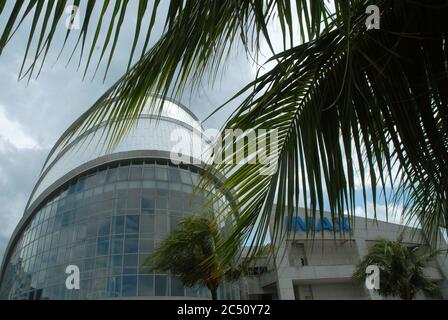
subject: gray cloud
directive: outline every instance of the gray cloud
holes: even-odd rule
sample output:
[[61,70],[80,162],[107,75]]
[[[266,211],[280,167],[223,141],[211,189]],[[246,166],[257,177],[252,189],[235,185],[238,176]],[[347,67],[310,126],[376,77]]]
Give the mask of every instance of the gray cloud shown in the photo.
[[[55,65],[56,56],[62,43],[62,34],[54,40],[54,50],[50,54],[39,78],[35,80],[18,82],[17,78],[26,44],[29,22],[22,27],[0,57],[0,108],[3,113],[4,120],[14,124],[12,132],[0,133],[0,262],[8,241],[22,214],[29,196],[38,176],[46,156],[52,146],[69,125],[100,97],[102,93],[123,74],[128,62],[130,46],[134,29],[134,24],[130,18],[123,31],[107,80],[103,85],[101,72],[93,82],[89,76],[82,82],[82,72],[76,72],[76,61],[66,68],[67,54]],[[224,102],[253,78],[253,69],[244,56],[239,56],[237,52],[232,55],[222,78],[215,86],[210,87],[207,78],[198,92],[192,95],[186,94],[180,100],[203,120],[213,109]],[[219,128],[235,106],[234,102],[225,110],[206,123],[207,127]],[[25,147],[15,144],[10,138],[19,134],[36,142],[36,145]],[[159,23],[155,29],[155,33],[160,34],[163,25]],[[96,48],[96,56],[101,48]],[[87,42],[92,41],[88,37]]]

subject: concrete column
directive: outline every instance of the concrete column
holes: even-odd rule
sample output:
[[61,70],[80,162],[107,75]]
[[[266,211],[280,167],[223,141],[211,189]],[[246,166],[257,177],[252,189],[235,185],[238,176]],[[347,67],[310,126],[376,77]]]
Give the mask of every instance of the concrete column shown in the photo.
[[277,281],[279,299],[282,300],[295,300],[295,296],[293,284],[291,279],[289,279],[279,278],[278,283]]

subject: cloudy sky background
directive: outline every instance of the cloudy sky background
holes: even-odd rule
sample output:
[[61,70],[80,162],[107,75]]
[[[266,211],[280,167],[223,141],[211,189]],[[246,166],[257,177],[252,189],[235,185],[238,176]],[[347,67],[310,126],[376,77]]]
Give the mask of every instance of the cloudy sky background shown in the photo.
[[[65,66],[72,46],[68,46],[60,61],[55,64],[65,31],[63,21],[60,26],[61,30],[53,44],[55,49],[50,52],[41,74],[37,80],[33,79],[29,82],[17,80],[27,41],[30,19],[26,20],[5,50],[0,58],[0,262],[10,237],[24,210],[27,201],[47,155],[53,145],[68,126],[98,99],[124,72],[127,64],[135,26],[132,16],[133,11],[129,10],[107,80],[103,83],[101,73],[92,82],[89,76],[82,82],[82,68],[76,73],[77,58],[67,67]],[[201,120],[210,114],[213,109],[225,101],[256,76],[257,66],[252,62],[248,62],[247,58],[241,51],[235,50],[227,62],[221,78],[211,87],[206,79],[198,92],[191,95],[187,94],[181,99]],[[237,103],[233,103],[229,107],[206,122],[204,127],[219,128]],[[273,25],[274,43],[281,44],[279,27]],[[385,206],[380,204],[378,213],[381,220],[385,218]],[[160,22],[156,23],[154,41],[164,25]],[[262,49],[261,61],[270,55],[266,45]],[[6,14],[0,17],[0,31],[4,28]],[[99,55],[102,43],[101,38],[94,54]],[[365,215],[361,205],[357,210],[359,214]],[[372,204],[369,200],[368,208],[372,209]],[[135,2],[130,5],[136,7]]]

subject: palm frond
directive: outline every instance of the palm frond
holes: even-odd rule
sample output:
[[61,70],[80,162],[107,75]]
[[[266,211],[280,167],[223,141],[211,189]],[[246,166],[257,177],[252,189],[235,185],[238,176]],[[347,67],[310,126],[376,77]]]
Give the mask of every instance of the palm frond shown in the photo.
[[387,297],[400,297],[403,299],[413,299],[419,291],[425,293],[425,295],[432,296],[436,294],[438,287],[431,279],[425,276],[424,269],[429,261],[442,252],[440,251],[432,251],[428,253],[424,253],[420,252],[419,247],[409,247],[402,243],[401,238],[395,241],[378,240],[369,250],[366,256],[359,262],[353,275],[354,280],[363,286],[366,278],[366,270],[368,266],[374,265],[378,267],[380,272],[380,286],[377,290],[380,295]]
[[[155,19],[162,13],[158,0],[150,7],[140,2],[137,8],[134,41],[142,36],[145,42],[141,58],[79,121],[67,138],[108,118],[110,125],[108,135],[112,144],[119,140],[151,99],[148,94],[179,95],[189,86],[194,90],[205,75],[210,75],[213,82],[229,51],[241,42],[247,54],[258,51],[261,41],[265,40],[274,52],[268,27],[270,23],[280,23],[285,51],[273,55],[274,68],[258,77],[235,95],[246,97],[224,128],[247,130],[251,129],[278,130],[278,153],[272,151],[267,157],[279,166],[274,175],[259,175],[262,164],[218,165],[214,167],[229,176],[223,187],[235,189],[235,202],[231,213],[240,213],[231,239],[222,245],[231,257],[239,245],[248,241],[251,233],[256,235],[251,241],[259,249],[267,236],[269,225],[274,222],[273,238],[275,242],[283,235],[284,221],[294,216],[293,205],[298,206],[301,198],[308,215],[322,215],[327,203],[333,219],[340,219],[346,213],[353,219],[356,202],[356,175],[360,175],[364,203],[370,191],[375,206],[379,193],[388,194],[391,188],[422,221],[430,236],[438,226],[447,226],[448,119],[447,106],[448,98],[447,19],[448,9],[443,0],[419,1],[338,1],[333,3],[335,10],[332,14],[326,1],[295,0],[295,10],[300,26],[295,29],[292,4],[288,0],[201,1],[171,1],[167,9],[164,34],[149,50],[145,52]],[[54,34],[52,27],[61,18],[62,1],[37,1],[32,7],[41,8],[35,19],[42,20],[33,62],[24,75],[32,76],[38,57],[44,60]],[[106,74],[112,60],[121,29],[130,7],[125,0],[101,2],[100,12],[113,10],[99,62],[106,61]],[[100,35],[105,32],[99,21],[95,22],[91,15],[99,4],[91,0],[80,6],[83,20],[78,38],[72,38],[73,31],[68,30],[64,44],[72,40],[81,44],[81,58],[87,54],[86,71],[89,67],[91,47],[85,41],[87,33],[94,29]],[[7,45],[16,24],[33,11],[18,1],[12,6],[0,39],[0,54]],[[373,2],[381,8],[381,30],[367,30],[365,8]],[[152,18],[146,30],[140,30],[144,16]],[[295,30],[304,44],[294,46]],[[0,2],[0,19],[7,15]],[[133,44],[130,61],[136,52]],[[30,35],[28,43],[35,39]]]
[[[227,124],[227,129],[278,130],[278,153],[269,155],[274,159],[278,157],[278,169],[272,177],[258,174],[265,164],[220,164],[215,167],[229,177],[223,186],[234,188],[237,202],[231,214],[241,213],[233,236],[240,241],[230,241],[222,245],[225,251],[237,250],[235,244],[250,241],[255,251],[266,240],[270,222],[274,222],[272,233],[274,242],[280,241],[285,234],[285,219],[290,220],[295,213],[292,208],[299,205],[300,198],[307,212],[311,217],[322,216],[326,203],[333,219],[339,220],[347,214],[353,224],[356,199],[355,175],[360,175],[365,202],[369,190],[375,207],[379,194],[398,194],[407,204],[409,217],[418,217],[431,241],[439,227],[447,225],[446,197],[448,188],[446,183],[448,140],[446,121],[447,111],[445,91],[447,56],[444,52],[447,25],[441,17],[448,12],[446,7],[434,9],[420,5],[416,2],[391,5],[387,2],[380,2],[382,10],[382,29],[366,31],[364,5],[354,9],[349,36],[341,28],[331,31],[314,40],[272,57],[280,62],[275,67],[242,90],[237,97],[247,90],[248,95]],[[435,19],[433,14],[442,15]],[[256,156],[253,152],[248,158]]]

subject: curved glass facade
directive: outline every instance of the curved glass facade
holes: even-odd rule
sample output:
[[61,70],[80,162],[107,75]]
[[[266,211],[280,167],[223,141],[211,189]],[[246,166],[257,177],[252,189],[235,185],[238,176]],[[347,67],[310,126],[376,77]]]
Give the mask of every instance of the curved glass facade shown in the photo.
[[[186,296],[190,297],[209,298],[208,288],[184,288],[180,282],[168,274],[154,274],[144,266],[145,259],[153,252],[154,248],[177,224],[180,218],[196,213],[201,207],[206,199],[192,194],[194,186],[199,182],[200,174],[194,168],[182,167],[175,167],[165,161],[157,160],[144,160],[111,165],[77,179],[38,210],[24,231],[14,250],[7,267],[1,290],[2,297],[12,299],[92,299],[105,298]],[[67,290],[65,286],[66,275],[65,270],[68,265],[75,265],[79,267],[81,277],[80,290]],[[234,284],[227,284],[222,286],[220,294],[223,299],[239,299],[239,287]]]
[[[112,299],[184,297],[203,299],[210,298],[208,288],[184,288],[176,278],[168,274],[152,272],[143,264],[161,240],[175,227],[179,220],[202,209],[205,199],[201,194],[193,192],[200,179],[202,165],[174,165],[169,159],[169,150],[178,142],[169,140],[169,133],[177,129],[187,145],[194,143],[205,144],[199,121],[184,107],[169,101],[164,108],[161,119],[154,121],[154,114],[143,114],[134,127],[111,153],[104,151],[107,141],[101,140],[104,124],[83,135],[74,137],[66,144],[58,142],[48,157],[23,217],[14,233],[7,250],[0,275],[0,299]],[[76,265],[80,272],[80,290],[68,290],[66,286],[66,267]],[[220,287],[219,295],[221,299],[240,299],[240,285],[227,283]],[[208,210],[216,210],[227,202],[226,197],[222,196],[222,201]],[[187,152],[186,154],[196,159],[201,155]],[[86,139],[95,143],[85,144]]]

